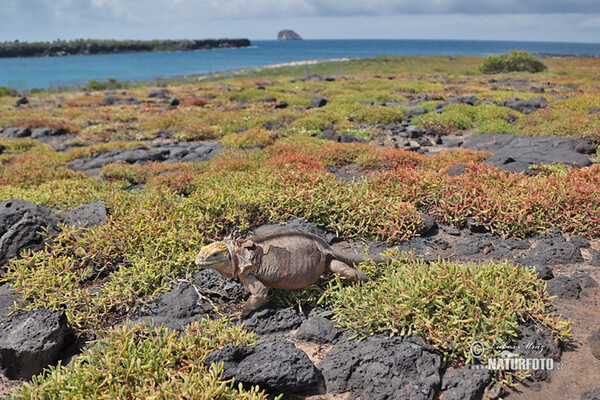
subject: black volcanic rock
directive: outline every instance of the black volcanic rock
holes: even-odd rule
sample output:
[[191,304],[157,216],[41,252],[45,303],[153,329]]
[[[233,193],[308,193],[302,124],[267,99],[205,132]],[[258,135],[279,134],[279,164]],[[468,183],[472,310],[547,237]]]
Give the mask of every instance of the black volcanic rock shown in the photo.
[[441,359],[422,339],[415,336],[401,338],[397,337],[391,338],[386,335],[373,335],[358,343],[345,336],[329,351],[324,359],[317,366],[324,375],[327,392],[336,394],[349,392],[347,399],[421,399],[426,400],[433,399],[440,387],[441,379],[440,375]]
[[32,132],[31,129],[24,127],[6,127],[8,128],[4,128],[3,132],[2,132],[4,137],[9,138],[22,138],[31,136]]
[[527,174],[531,173],[530,166],[534,164],[544,164],[563,163],[577,167],[584,167],[592,164],[591,160],[582,153],[584,145],[589,143],[584,139],[567,138],[555,136],[535,137],[518,136],[510,134],[499,134],[494,133],[474,136],[466,140],[461,147],[468,149],[490,151],[495,155],[487,158],[485,162],[494,165],[503,170],[511,172],[521,172]]
[[45,246],[45,240],[41,233],[46,230],[51,234],[57,234],[59,231],[57,226],[60,221],[59,217],[52,212],[48,208],[28,202],[19,200],[6,200],[0,203],[0,266],[6,264],[11,258],[19,256],[21,252],[26,249],[34,251],[42,250]]
[[291,29],[287,29],[279,32],[277,36],[277,39],[281,41],[298,40],[302,40],[302,37],[292,30]]
[[327,99],[322,97],[316,96],[315,96],[311,98],[311,101],[309,107],[310,109],[324,107],[327,103]]
[[7,316],[1,315],[0,320],[0,367],[5,375],[11,379],[28,379],[33,375],[40,373],[46,366],[57,361],[67,334],[67,318],[64,310],[41,310],[31,311],[20,311]]
[[207,161],[223,150],[223,146],[217,143],[191,142],[187,143],[161,143],[150,146],[150,148],[141,145],[125,150],[115,150],[91,157],[82,157],[69,162],[67,165],[71,169],[83,171],[93,175],[98,174],[103,166],[117,162],[123,162],[131,164],[138,163],[145,163],[155,161],[165,161],[173,163],[180,162],[188,162]]
[[304,352],[296,347],[290,342],[282,338],[270,338],[260,341],[255,347],[226,346],[211,353],[203,362],[207,365],[224,362],[223,378],[228,379],[234,378],[239,382],[251,385],[259,385],[275,392],[294,392],[301,391],[316,385],[322,380],[322,376]]

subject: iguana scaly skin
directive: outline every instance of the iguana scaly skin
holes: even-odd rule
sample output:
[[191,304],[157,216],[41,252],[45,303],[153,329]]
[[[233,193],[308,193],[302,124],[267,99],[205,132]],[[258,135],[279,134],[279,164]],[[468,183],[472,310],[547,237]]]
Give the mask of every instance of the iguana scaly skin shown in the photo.
[[215,270],[226,278],[238,277],[252,295],[246,302],[241,314],[242,318],[246,316],[263,305],[267,296],[267,288],[290,289],[300,289],[317,282],[323,273],[332,272],[343,278],[358,282],[365,282],[369,280],[363,272],[350,266],[361,263],[367,258],[357,254],[341,254],[332,249],[326,241],[315,235],[299,230],[288,230],[255,236],[245,240],[227,240],[215,242],[203,248],[197,256],[195,262],[197,266]]

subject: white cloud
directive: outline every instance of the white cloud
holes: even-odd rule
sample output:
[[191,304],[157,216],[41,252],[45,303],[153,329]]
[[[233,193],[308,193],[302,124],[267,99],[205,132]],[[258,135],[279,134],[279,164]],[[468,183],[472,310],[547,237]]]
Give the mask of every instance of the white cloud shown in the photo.
[[600,37],[600,1],[596,0],[382,0],[240,0],[0,0],[0,12],[3,16],[3,28],[0,32],[0,40],[52,40],[56,38],[108,38],[125,39],[235,37],[248,37],[252,39],[273,39],[279,29],[294,28],[305,38],[443,38],[529,40],[593,41]]

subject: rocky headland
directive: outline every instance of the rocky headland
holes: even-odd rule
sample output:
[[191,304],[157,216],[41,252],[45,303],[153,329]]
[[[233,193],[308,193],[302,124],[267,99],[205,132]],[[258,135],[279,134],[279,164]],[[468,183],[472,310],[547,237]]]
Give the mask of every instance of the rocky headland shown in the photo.
[[0,43],[0,58],[29,57],[106,54],[164,51],[180,51],[203,50],[226,48],[248,47],[252,43],[247,39],[208,39],[204,40],[164,40],[140,41],[126,40],[122,41],[110,40],[88,40],[41,42],[8,42]]

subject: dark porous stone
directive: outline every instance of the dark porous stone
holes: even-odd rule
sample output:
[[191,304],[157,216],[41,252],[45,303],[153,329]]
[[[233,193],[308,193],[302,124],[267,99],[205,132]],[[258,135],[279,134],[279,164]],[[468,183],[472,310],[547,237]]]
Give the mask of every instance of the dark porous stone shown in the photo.
[[441,238],[434,238],[431,242],[438,248],[442,250],[446,250],[450,248],[451,246],[449,242]]
[[531,247],[531,243],[527,240],[505,239],[502,239],[498,240],[498,245],[505,248],[510,251],[515,250],[526,250],[530,248]]
[[310,74],[304,79],[298,79],[299,81],[303,81],[307,80],[310,81],[326,81],[328,82],[335,81],[335,77],[319,74]]
[[424,115],[425,114],[429,112],[429,110],[423,107],[418,107],[414,108],[404,109],[404,115],[406,118],[410,118],[414,116]]
[[443,145],[446,147],[460,147],[465,142],[461,139],[452,139],[444,138],[443,141]]
[[7,127],[9,128],[4,128],[3,132],[3,136],[7,138],[22,138],[31,136],[32,132],[31,129],[23,127]]
[[454,253],[456,257],[460,258],[464,258],[476,255],[482,252],[487,245],[481,241],[477,240],[467,240],[456,244]]
[[421,339],[414,336],[403,338],[378,335],[369,337],[361,342],[350,340],[345,336],[337,342],[318,366],[323,373],[328,393],[349,393],[348,399],[368,399],[372,400],[385,399],[433,399],[440,386],[440,372],[441,358]]
[[35,310],[37,311],[17,312],[8,317],[2,319],[0,326],[0,367],[5,375],[11,379],[28,379],[32,376],[39,373],[47,366],[56,362],[62,349],[67,333],[67,319],[64,310]]
[[588,109],[587,113],[591,115],[600,114],[600,107],[595,107]]
[[110,105],[138,105],[142,103],[135,97],[126,98],[122,98],[115,96],[106,96],[102,101],[100,104],[105,106]]
[[527,100],[523,100],[516,98],[498,103],[501,106],[507,107],[520,112],[524,114],[529,114],[543,108],[547,107],[549,103],[546,98],[542,96],[540,96]]
[[591,256],[590,262],[589,260],[590,265],[597,267],[600,267],[600,251],[591,248],[588,250]]
[[136,146],[130,149],[124,150],[117,150],[104,153],[91,157],[86,157],[78,158],[66,164],[69,168],[86,172],[93,175],[97,175],[102,167],[109,164],[119,162],[123,162],[131,164],[138,163],[145,163],[155,161],[166,161],[171,163],[182,162],[196,162],[209,160],[224,149],[219,143],[210,143],[194,142],[185,144],[173,143],[159,143],[154,145],[150,148],[143,146]]
[[547,281],[547,291],[550,296],[556,296],[561,299],[578,299],[580,295],[581,291],[581,287],[577,281],[566,276],[560,275],[551,280]]
[[12,312],[12,308],[15,302],[19,302],[22,297],[20,293],[16,292],[14,287],[10,284],[2,284],[0,287],[0,321],[4,321],[8,315]]
[[477,96],[457,96],[446,100],[443,102],[436,105],[436,110],[443,110],[444,107],[449,105],[460,104],[476,105],[478,101],[476,97]]
[[0,266],[6,264],[11,258],[16,257],[25,249],[36,251],[42,250],[45,246],[46,242],[42,233],[45,228],[49,234],[59,234],[57,225],[60,220],[57,215],[45,207],[25,201],[17,200],[5,200],[0,203]]
[[415,139],[419,138],[423,135],[425,134],[425,130],[423,128],[412,125],[411,125],[407,127],[406,131],[408,134],[410,138]]
[[320,344],[331,343],[341,334],[341,330],[335,327],[335,324],[327,318],[316,316],[303,321],[295,335],[295,338],[299,340]]
[[240,322],[244,324],[244,329],[255,333],[259,335],[284,334],[300,326],[304,318],[296,310],[289,308],[284,308],[278,307],[268,304],[250,314],[248,317]]
[[[414,252],[415,255],[425,261],[433,261],[437,260],[438,256],[434,251],[434,247],[432,243],[428,238],[420,237],[416,237],[404,241],[393,247],[402,252]],[[369,248],[370,246],[369,254],[380,254],[390,247],[384,242],[371,242]],[[374,252],[375,248],[378,250]]]
[[581,287],[585,289],[594,288],[598,287],[597,283],[589,274],[581,272],[576,272],[578,273],[573,274],[572,279],[573,279],[578,282]]
[[416,141],[420,146],[425,147],[429,147],[433,146],[433,144],[429,139],[429,138],[422,136],[424,137],[417,138]]
[[63,218],[64,223],[69,226],[81,226],[89,228],[105,224],[107,216],[106,207],[104,201],[99,201],[94,203],[83,205],[66,212]]
[[213,314],[213,304],[232,303],[239,303],[248,297],[249,293],[238,279],[226,279],[222,277],[215,270],[207,269],[199,272],[191,278],[191,282],[186,280],[182,280],[174,284],[169,291],[161,293],[130,316],[138,323],[148,322],[151,318],[157,326],[162,324],[171,329],[181,330],[184,326]]
[[548,281],[554,278],[554,275],[552,270],[549,266],[545,265],[538,265],[536,266],[531,266],[530,268],[535,271],[540,279]]
[[209,314],[212,310],[212,305],[204,299],[199,298],[198,294],[195,289],[190,283],[185,282],[175,283],[171,290],[161,293],[135,313],[134,318],[137,317],[136,323],[148,322],[151,318],[157,325],[163,325],[168,328],[177,330],[181,330],[184,326],[196,321],[200,320]]
[[169,90],[165,89],[155,89],[150,92],[148,96],[150,98],[166,98],[169,93]]
[[571,242],[567,242],[563,236],[558,233],[541,236],[541,240],[534,249],[531,250],[524,260],[524,264],[537,266],[540,265],[553,265],[576,264],[583,262],[584,260],[579,247],[575,245]]
[[342,143],[350,143],[354,142],[363,143],[366,142],[361,138],[342,133],[338,133],[331,129],[326,129],[322,134],[322,138],[327,140],[334,141]]
[[29,101],[27,97],[21,97],[21,98],[17,100],[15,104],[17,107],[23,105],[29,104]]
[[327,99],[320,97],[319,97],[316,96],[311,98],[311,102],[310,103],[309,108],[319,108],[325,106],[327,103]]
[[578,248],[590,248],[590,243],[585,237],[581,236],[574,236],[570,238],[568,242],[574,246]]
[[283,101],[280,101],[276,103],[275,106],[276,109],[283,109],[288,107],[289,106],[287,102]]
[[38,139],[44,137],[51,136],[54,134],[54,130],[53,130],[49,128],[37,128],[32,131],[31,136],[34,139]]
[[174,97],[169,100],[169,105],[172,107],[176,107],[180,105],[180,102],[178,98]]
[[600,387],[597,387],[597,388],[587,391],[581,395],[581,400],[600,400]]
[[475,369],[471,369],[465,367],[446,371],[442,379],[442,398],[445,400],[478,400],[483,398],[485,388],[491,383],[491,374],[489,370]]
[[273,102],[273,103],[277,102],[277,99],[274,97],[270,96],[268,97],[259,99],[256,101],[261,102],[268,103]]
[[461,234],[460,230],[457,229],[450,226],[444,225],[439,225],[440,229],[445,233],[452,236],[460,236]]
[[575,148],[575,151],[582,154],[586,154],[590,155],[592,154],[596,154],[597,150],[597,148],[595,144],[591,138],[582,138],[584,139],[579,139],[579,140]]
[[590,346],[590,350],[596,359],[600,360],[600,329],[594,332],[588,337],[588,341]]
[[426,236],[430,234],[434,234],[437,230],[438,227],[436,222],[434,218],[427,214],[421,214],[421,220],[422,218],[424,224],[423,228],[419,232],[421,236]]
[[315,386],[322,382],[322,376],[304,352],[296,347],[290,342],[281,338],[269,338],[260,341],[255,347],[226,346],[209,354],[203,362],[207,365],[214,363],[224,363],[223,379],[233,379],[248,385],[257,385],[272,392],[292,393],[305,390]]
[[484,226],[480,224],[477,220],[469,218],[467,221],[467,227],[471,232],[476,233],[484,233],[488,232],[488,229]]
[[530,173],[529,167],[534,164],[544,164],[563,163],[577,167],[591,166],[591,161],[584,155],[575,150],[579,142],[577,139],[553,136],[539,137],[528,137],[509,134],[496,134],[492,133],[473,136],[465,140],[462,147],[467,149],[489,151],[495,155],[485,160],[501,169],[511,172],[521,172]]
[[237,279],[227,279],[222,277],[217,271],[210,269],[199,271],[192,279],[194,283],[197,287],[200,293],[214,301],[223,300],[230,302],[240,302],[246,299],[250,294],[244,285]]

